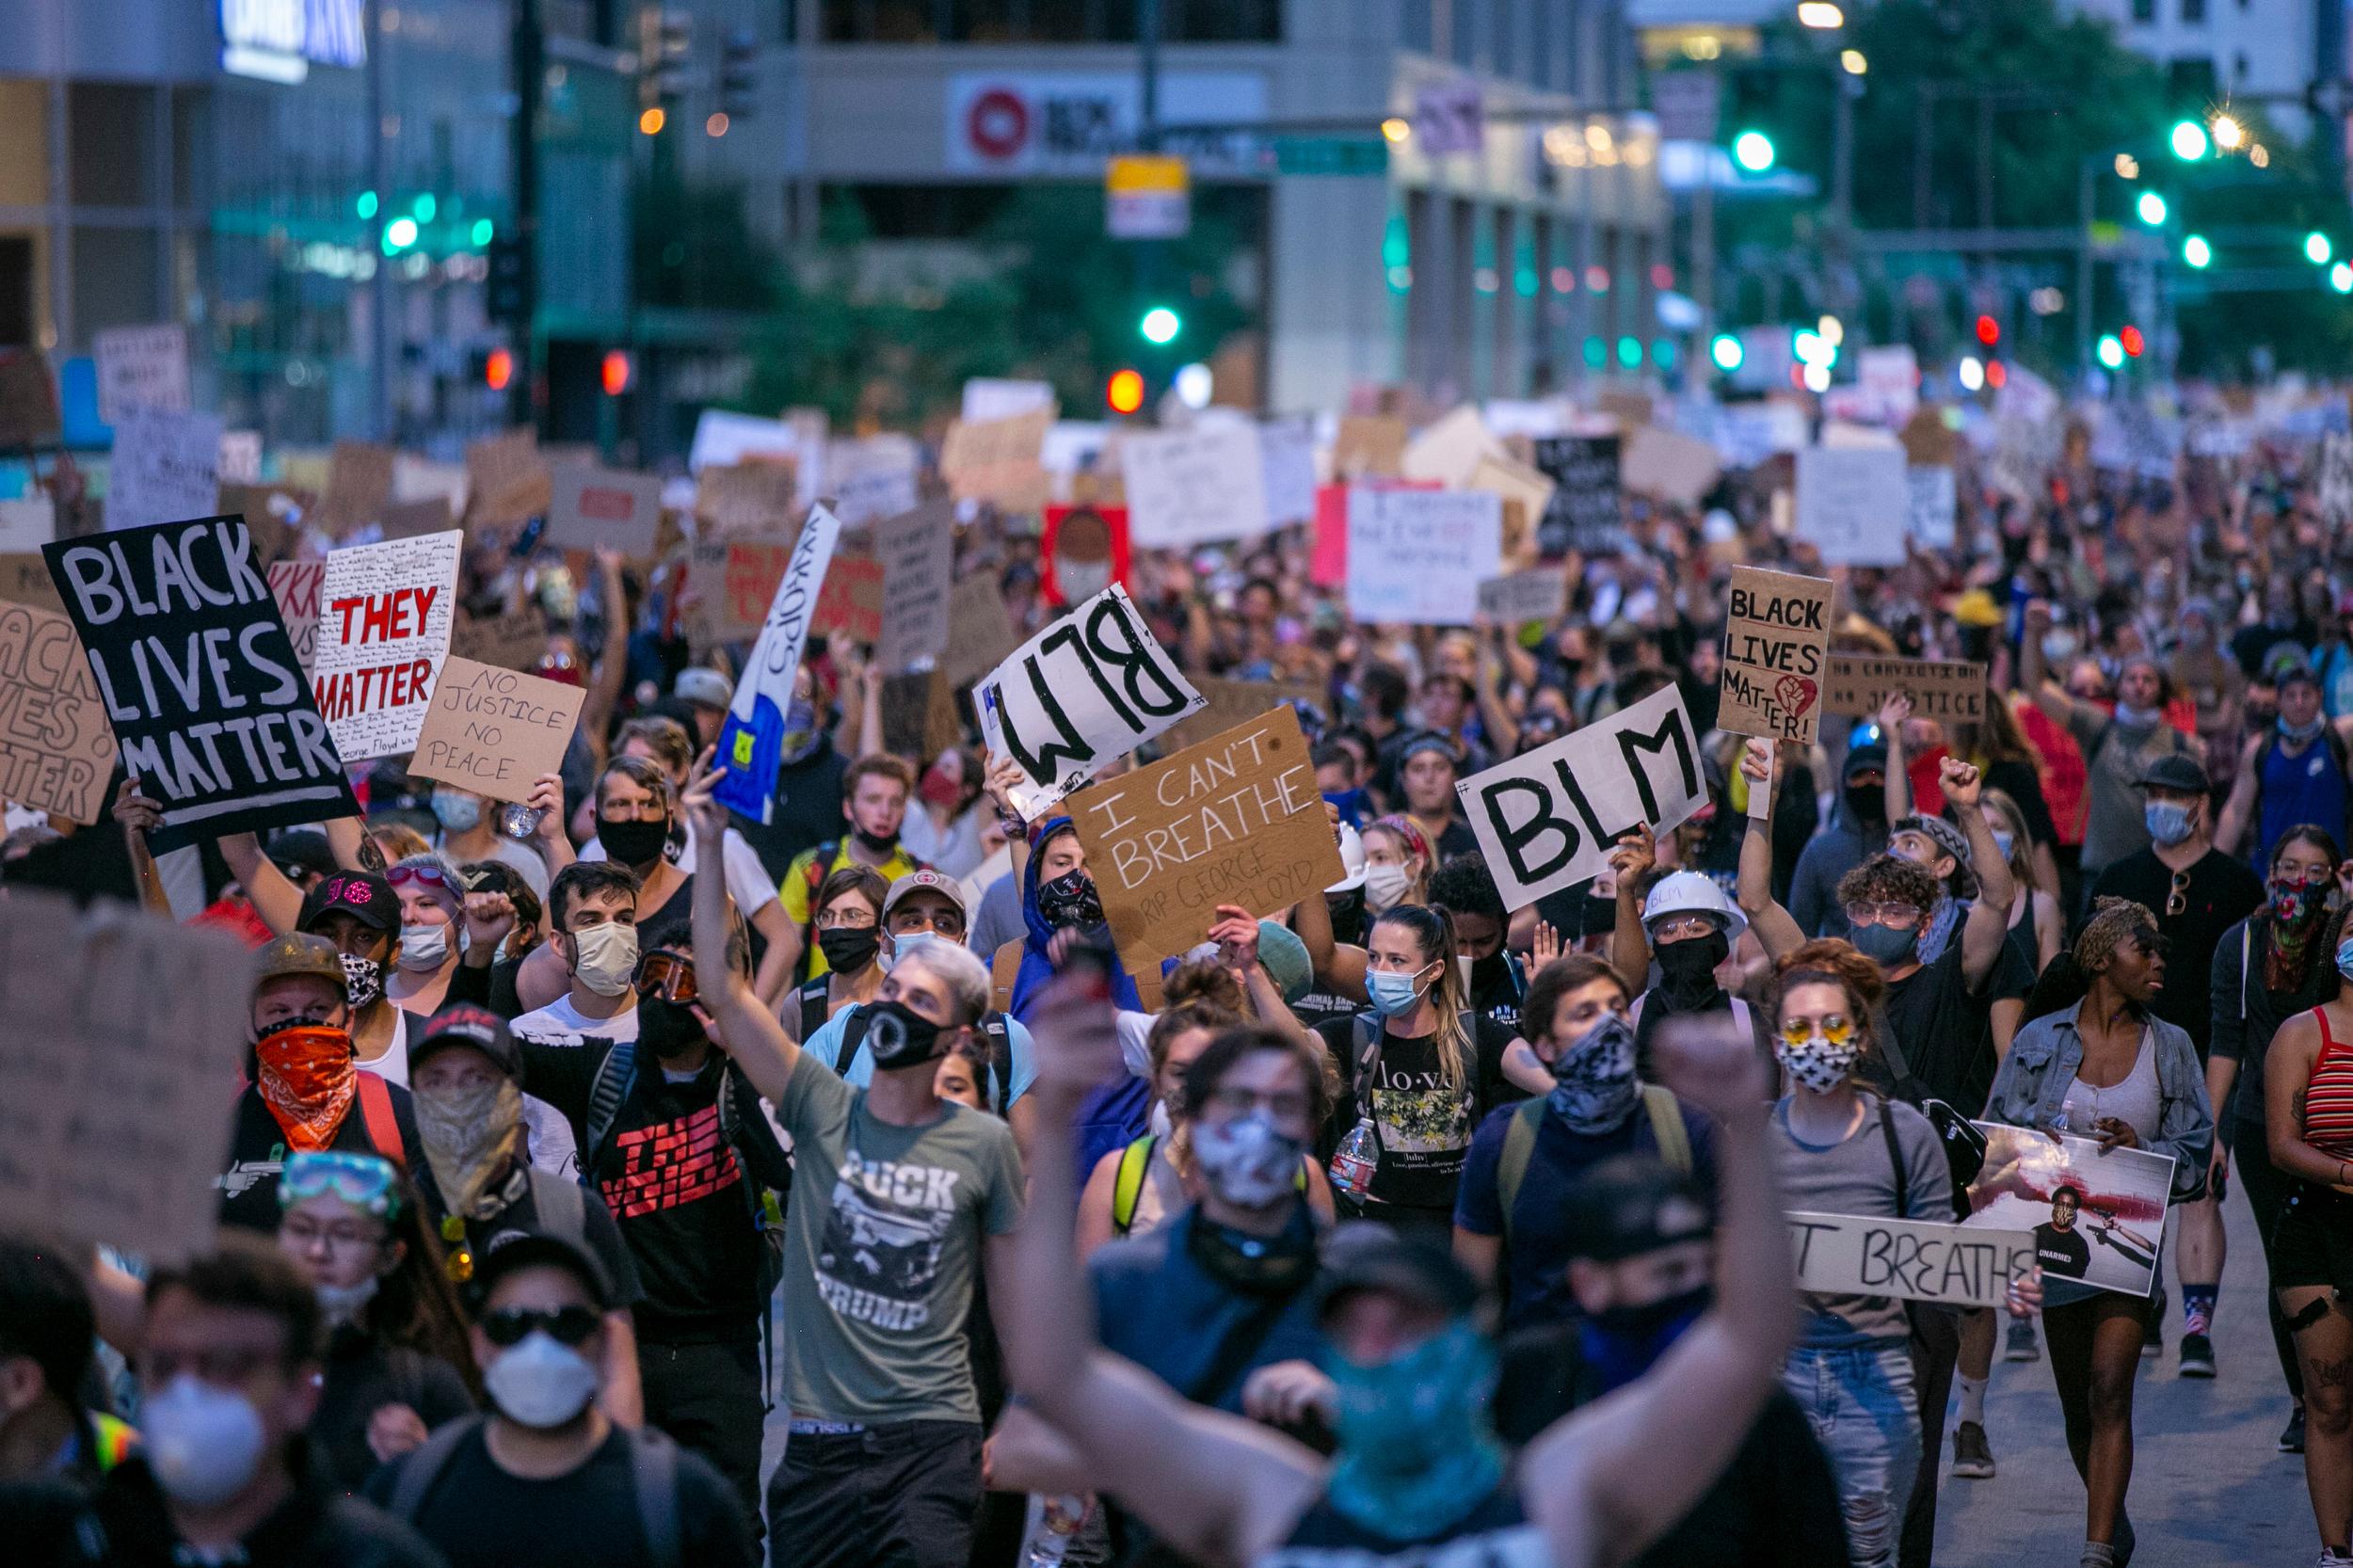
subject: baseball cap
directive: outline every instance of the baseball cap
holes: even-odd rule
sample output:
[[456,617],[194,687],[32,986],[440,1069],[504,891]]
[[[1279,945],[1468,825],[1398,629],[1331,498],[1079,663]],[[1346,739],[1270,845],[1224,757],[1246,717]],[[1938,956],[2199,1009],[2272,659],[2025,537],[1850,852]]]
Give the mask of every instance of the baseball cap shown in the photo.
[[1316,1306],[1319,1318],[1327,1318],[1339,1299],[1357,1291],[1374,1289],[1388,1291],[1456,1318],[1478,1305],[1481,1294],[1470,1275],[1446,1250],[1400,1234],[1378,1222],[1353,1221],[1337,1225],[1324,1245],[1318,1276]]
[[256,984],[294,976],[309,976],[325,980],[342,988],[345,982],[345,972],[338,948],[325,937],[304,933],[295,933],[275,937],[259,951]]
[[1887,764],[1887,751],[1883,742],[1872,740],[1852,746],[1847,754],[1842,776],[1849,778],[1857,772],[1868,769],[1884,771]]
[[269,858],[291,881],[310,876],[331,876],[339,868],[324,833],[312,829],[296,829],[280,834],[271,840],[264,851]]
[[2211,790],[2211,782],[2205,767],[2193,757],[2183,753],[2170,753],[2152,760],[2144,765],[2134,783],[2140,788],[2159,788],[2182,792],[2201,793]]
[[337,872],[311,888],[304,898],[296,927],[306,932],[328,913],[344,912],[379,932],[395,931],[400,923],[399,902],[385,877],[365,872]]
[[893,908],[904,898],[918,891],[931,891],[945,897],[954,904],[968,929],[972,915],[961,885],[955,880],[935,871],[923,869],[903,874],[891,883],[886,896],[883,913],[886,922]]
[[690,667],[680,671],[674,681],[672,695],[682,701],[705,707],[726,709],[732,697],[732,685],[724,674],[707,667]]
[[520,1077],[520,1057],[506,1020],[474,1003],[461,1002],[446,1005],[424,1023],[422,1036],[408,1048],[408,1063],[411,1070],[438,1049],[460,1045],[479,1050],[510,1077]]
[[511,1272],[536,1265],[552,1265],[572,1273],[582,1284],[600,1312],[613,1309],[616,1295],[608,1272],[588,1248],[552,1231],[516,1228],[494,1235],[477,1262],[472,1285],[480,1299],[487,1300],[500,1280]]
[[1258,958],[1268,976],[1288,1004],[1306,995],[1313,984],[1313,965],[1304,941],[1287,927],[1272,920],[1259,920]]
[[1707,1239],[1713,1234],[1714,1213],[1706,1192],[1691,1176],[1678,1172],[1652,1155],[1624,1154],[1595,1163],[1573,1181],[1561,1200],[1565,1256],[1612,1263],[1688,1240]]

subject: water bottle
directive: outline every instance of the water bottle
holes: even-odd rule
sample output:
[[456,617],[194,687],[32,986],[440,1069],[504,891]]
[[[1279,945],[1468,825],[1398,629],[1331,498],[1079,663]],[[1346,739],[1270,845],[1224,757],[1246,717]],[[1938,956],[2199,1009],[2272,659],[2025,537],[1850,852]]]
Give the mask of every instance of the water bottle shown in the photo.
[[1336,1190],[1358,1200],[1368,1197],[1377,1161],[1376,1137],[1371,1117],[1362,1116],[1358,1123],[1344,1138],[1334,1155],[1330,1168],[1330,1178]]
[[1064,1562],[1073,1539],[1089,1512],[1091,1499],[1083,1495],[1031,1496],[1021,1568],[1054,1568]]

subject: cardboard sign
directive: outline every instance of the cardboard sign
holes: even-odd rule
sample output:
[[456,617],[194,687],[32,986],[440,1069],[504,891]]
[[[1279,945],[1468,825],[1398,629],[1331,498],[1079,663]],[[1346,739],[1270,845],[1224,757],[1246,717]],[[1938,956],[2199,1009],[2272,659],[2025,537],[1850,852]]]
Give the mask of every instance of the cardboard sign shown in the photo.
[[1346,416],[1339,419],[1332,455],[1333,478],[1342,482],[1401,476],[1408,432],[1403,420],[1387,416]]
[[1501,445],[1488,430],[1477,406],[1465,403],[1416,435],[1403,453],[1401,472],[1404,478],[1435,482],[1449,487],[1465,487],[1483,457],[1506,456]]
[[703,469],[697,480],[696,513],[699,525],[698,538],[711,539],[779,533],[789,537],[797,524],[801,510],[795,504],[795,470],[790,462],[764,460]]
[[1264,715],[1276,707],[1301,701],[1322,710],[1328,703],[1328,695],[1320,683],[1310,680],[1245,680],[1204,676],[1193,678],[1206,704],[1201,711],[1169,728],[1160,739],[1159,749],[1164,754],[1201,744],[1223,732]]
[[54,380],[45,356],[39,349],[27,348],[0,349],[0,448],[18,449],[52,444],[60,438],[61,423]]
[[1459,798],[1507,910],[1530,904],[1549,893],[1588,881],[1606,867],[1618,838],[1642,824],[1663,836],[1708,803],[1698,740],[1677,689],[1671,685],[1620,712],[1455,785]]
[[312,680],[318,707],[332,728],[339,752],[347,762],[411,751],[425,715],[436,670],[449,651],[463,534],[453,532],[335,551],[326,561]]
[[529,428],[519,428],[469,443],[465,453],[468,491],[468,525],[474,527],[504,527],[521,523],[547,512],[552,497],[552,480],[537,450],[536,434]]
[[1479,607],[1481,613],[1506,624],[1559,618],[1565,611],[1568,587],[1566,571],[1559,568],[1535,568],[1487,580],[1479,585]]
[[1625,490],[1685,505],[1695,505],[1714,485],[1721,469],[1712,444],[1646,424],[1627,432],[1622,452],[1620,482]]
[[796,679],[821,590],[840,533],[840,520],[820,504],[813,508],[795,540],[768,611],[735,689],[717,744],[717,757],[726,768],[715,790],[716,798],[734,810],[766,824],[772,815],[786,724]]
[[1817,447],[1796,454],[1796,536],[1813,542],[1826,565],[1901,565],[1912,506],[1905,456],[1899,448]]
[[883,520],[873,526],[875,552],[882,568],[881,626],[874,657],[886,675],[901,673],[920,660],[936,658],[946,648],[950,635],[952,593],[953,586],[953,505],[944,498]]
[[37,494],[21,499],[0,502],[0,553],[35,552],[56,538],[56,518],[54,504],[47,495]]
[[2137,1148],[2102,1149],[2098,1142],[2071,1128],[2055,1141],[2044,1130],[1977,1122],[1988,1142],[1984,1163],[1968,1192],[1972,1211],[1964,1229],[2029,1233],[2046,1280],[2064,1279],[2142,1298],[2151,1291],[2173,1182],[2174,1157]]
[[535,606],[527,604],[522,608],[492,616],[472,616],[460,607],[453,619],[451,655],[508,670],[534,673],[547,648],[547,631],[544,615]]
[[1721,682],[1720,728],[1734,733],[1814,744],[1821,712],[1821,683],[1826,675],[1829,609],[1833,586],[1829,581],[1736,566],[1732,570]]
[[1798,1288],[1810,1292],[1903,1299],[1966,1307],[2005,1306],[2010,1281],[2029,1274],[2035,1264],[2035,1239],[2029,1230],[2008,1231],[1952,1224],[1791,1210],[1786,1216],[1795,1253]]
[[1347,512],[1348,554],[1347,597],[1349,615],[1362,625],[1401,624],[1470,625],[1477,616],[1479,584],[1497,574],[1501,557],[1501,500],[1490,492],[1373,488],[1360,486],[1350,488]]
[[[1508,508],[1516,508],[1531,520],[1545,518],[1557,488],[1556,482],[1539,469],[1509,456],[1482,456],[1468,479],[1467,488],[1489,491],[1502,497]],[[1517,560],[1524,554],[1532,558],[1534,540],[1522,531],[1526,550],[1516,549],[1507,531],[1506,560]]]
[[124,1247],[159,1265],[210,1250],[216,1226],[228,1094],[247,1047],[252,955],[235,936],[102,902],[84,910],[61,894],[15,888],[0,910],[0,963],[10,1026],[0,1042],[0,1099],[9,1112],[9,1159],[0,1162],[0,1227]]
[[105,522],[108,529],[125,529],[214,515],[218,503],[217,469],[222,424],[216,415],[134,408],[117,420],[105,506]]
[[1038,456],[1054,416],[1051,407],[1012,417],[980,422],[959,421],[950,426],[941,450],[940,470],[956,499],[990,502],[1008,513],[1036,511],[1050,496],[1049,478]]
[[1954,471],[1949,467],[1909,466],[1906,471],[1908,493],[1907,534],[1915,546],[1922,550],[1949,550],[1955,546],[1958,517],[1958,493]]
[[1004,601],[1000,577],[993,569],[959,578],[950,597],[950,637],[936,665],[952,688],[965,689],[1000,664],[1020,638]]
[[919,484],[920,456],[912,442],[904,436],[887,433],[856,441],[834,441],[829,448],[824,480],[835,510],[846,526],[857,526],[915,509],[920,499]]
[[1180,954],[1204,940],[1221,904],[1237,904],[1256,916],[1271,915],[1341,880],[1345,874],[1317,786],[1307,745],[1293,711],[1283,706],[1152,765],[1090,789],[1074,803],[1074,815],[1122,961],[1132,967]]
[[753,637],[763,624],[791,555],[791,545],[772,539],[697,540],[691,548],[688,577],[694,592],[691,617],[692,640],[704,647]]
[[286,486],[241,486],[225,484],[220,487],[217,506],[219,513],[242,516],[248,526],[256,563],[269,563],[290,554],[297,530],[293,519],[309,505],[300,493]]
[[270,563],[265,575],[296,655],[307,678],[313,672],[321,592],[326,571],[325,561],[282,561]]
[[563,464],[552,470],[546,542],[564,548],[587,550],[611,549],[634,561],[654,558],[662,516],[662,481],[658,475],[620,472],[593,465]]
[[1257,427],[1265,515],[1269,527],[1280,527],[1308,521],[1315,513],[1317,482],[1313,420],[1304,417],[1265,421]]
[[1918,466],[1951,466],[1960,456],[1961,440],[1959,433],[1945,423],[1942,410],[1935,407],[1921,407],[1905,421],[1897,434],[1910,462]]
[[810,628],[813,634],[840,637],[870,647],[880,637],[886,570],[874,556],[858,551],[842,550],[836,552],[823,584]]
[[370,523],[380,521],[392,494],[394,454],[392,448],[376,442],[337,440],[330,458],[328,484],[318,510],[318,521],[328,533],[339,536]]
[[125,767],[163,807],[161,825],[148,836],[157,855],[205,837],[312,822],[359,812],[331,733],[313,703],[241,518],[223,516],[53,543],[42,552],[82,641]]
[[454,521],[448,501],[436,495],[411,501],[398,501],[388,504],[381,514],[380,528],[382,537],[389,539],[411,538],[452,530]]
[[1240,539],[1269,530],[1259,432],[1251,424],[1223,421],[1188,429],[1125,436],[1119,447],[1133,544],[1148,548],[1185,549],[1200,544]]
[[42,554],[38,552],[0,553],[0,602],[23,604],[63,611],[63,599]]
[[71,619],[63,614],[24,605],[0,605],[0,798],[91,826],[104,812],[115,751],[114,735]]
[[99,417],[103,423],[115,426],[132,409],[184,413],[191,407],[186,330],[177,324],[112,328],[96,333],[93,345],[98,385]]
[[1830,713],[1857,717],[1872,716],[1891,695],[1903,691],[1912,696],[1916,715],[1947,724],[1982,722],[1988,687],[1986,667],[1982,664],[1888,658],[1835,653],[1829,655],[1823,707]]
[[1021,646],[976,688],[975,702],[984,741],[993,754],[1013,758],[1028,781],[1013,790],[1011,804],[1032,823],[1112,760],[1158,736],[1206,704],[1149,630],[1123,588],[1115,584]]
[[408,771],[413,776],[446,781],[499,801],[524,803],[538,776],[558,772],[587,695],[584,688],[480,664],[452,654],[440,669]]

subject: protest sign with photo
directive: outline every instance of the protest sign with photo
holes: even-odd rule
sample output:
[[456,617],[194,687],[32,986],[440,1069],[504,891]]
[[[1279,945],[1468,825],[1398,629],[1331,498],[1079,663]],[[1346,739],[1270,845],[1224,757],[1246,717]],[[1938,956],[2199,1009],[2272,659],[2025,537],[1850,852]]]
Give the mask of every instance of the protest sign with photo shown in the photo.
[[348,762],[412,750],[426,712],[436,669],[449,651],[463,534],[451,532],[335,551],[326,560],[312,671],[317,704],[332,727],[338,750]]
[[60,894],[18,888],[0,907],[0,966],[10,1026],[0,1038],[0,1102],[8,1108],[8,1159],[0,1161],[0,1229],[124,1248],[159,1266],[209,1250],[217,1221],[227,1094],[248,1048],[252,966],[250,950],[224,929],[182,924],[103,900],[86,909]]
[[877,558],[862,551],[843,548],[836,551],[823,584],[809,628],[813,634],[842,637],[871,647],[880,636],[886,572]]
[[2030,1273],[2035,1262],[2035,1239],[2030,1231],[1821,1212],[1790,1211],[1786,1217],[1796,1256],[1796,1282],[1801,1290],[1832,1295],[1888,1297],[1961,1307],[2000,1307],[2006,1305],[2010,1281]]
[[1491,492],[1386,488],[1358,486],[1349,489],[1347,597],[1349,615],[1363,624],[1470,625],[1478,614],[1480,583],[1497,574],[1501,557],[1501,499]]
[[265,574],[293,648],[306,677],[313,672],[320,599],[326,569],[325,561],[281,561],[270,563]]
[[1697,737],[1677,689],[1670,684],[1634,706],[1455,785],[1459,798],[1506,908],[1519,908],[1559,889],[1590,880],[1606,866],[1618,838],[1643,825],[1663,836],[1708,803]]
[[60,613],[21,604],[0,604],[0,798],[88,825],[98,824],[104,809],[116,748],[112,730],[71,618]]
[[1903,562],[1911,511],[1911,493],[1903,451],[1893,447],[1815,447],[1796,454],[1796,536],[1813,543],[1826,565],[1897,565]]
[[1950,549],[1955,545],[1958,516],[1958,494],[1954,470],[1948,466],[1913,466],[1906,468],[1909,500],[1907,533],[1914,546],[1923,551]]
[[1829,581],[1736,566],[1732,570],[1721,682],[1720,728],[1735,733],[1813,744],[1819,727],[1821,681],[1826,678],[1829,610],[1833,586]]
[[1977,1122],[1989,1144],[1979,1175],[1969,1190],[1972,1211],[1965,1227],[2030,1232],[2045,1280],[2065,1279],[2138,1298],[2151,1293],[2172,1187],[2174,1158],[2137,1148],[2103,1148],[2095,1139],[2064,1134],[2055,1140],[2043,1130]]
[[110,328],[97,333],[93,342],[100,421],[111,425],[120,424],[123,415],[136,408],[162,412],[185,412],[191,406],[186,328],[176,324]]
[[1239,905],[1257,917],[1274,913],[1341,880],[1344,873],[1296,712],[1281,706],[1152,765],[1095,787],[1074,801],[1074,819],[1122,959],[1130,967],[1181,954],[1205,940],[1220,904]]
[[547,649],[548,637],[546,617],[536,604],[527,603],[518,609],[488,616],[472,616],[460,606],[453,619],[451,650],[453,655],[505,669],[534,672]]
[[1048,605],[1058,608],[1088,600],[1114,582],[1129,585],[1132,554],[1127,507],[1089,504],[1044,507],[1039,545],[1040,591]]
[[1011,804],[1031,822],[1112,760],[1159,735],[1206,704],[1147,627],[1124,589],[1115,584],[1016,649],[975,689],[974,701],[984,737],[992,754],[1013,759],[1027,781],[1013,789]]
[[1275,707],[1302,701],[1321,710],[1328,707],[1328,695],[1320,683],[1312,680],[1250,680],[1200,676],[1192,678],[1206,702],[1202,710],[1167,729],[1159,739],[1158,749],[1163,754],[1196,744],[1268,712]]
[[1177,549],[1238,539],[1266,532],[1269,526],[1259,434],[1255,424],[1226,420],[1181,430],[1126,434],[1119,447],[1132,542],[1141,547]]
[[794,686],[819,598],[841,530],[840,520],[823,504],[813,507],[796,537],[743,672],[737,681],[717,744],[717,758],[725,770],[716,786],[715,797],[730,808],[764,824],[771,820],[788,716],[792,705]]
[[1038,456],[1054,416],[1050,407],[1012,417],[980,422],[959,421],[950,426],[941,450],[940,472],[957,499],[990,502],[1007,512],[1035,511],[1050,495],[1049,478]]
[[953,504],[943,498],[881,520],[872,526],[875,552],[883,570],[880,634],[875,646],[876,663],[887,675],[903,672],[919,660],[937,657],[946,648],[950,632],[951,595],[953,584]]
[[443,663],[408,770],[413,776],[444,781],[503,802],[524,803],[539,775],[558,773],[587,694],[584,688],[480,664],[453,654]]
[[1974,663],[1883,658],[1872,655],[1830,654],[1822,706],[1827,712],[1847,716],[1872,717],[1889,696],[1899,691],[1913,697],[1915,715],[1947,724],[1982,722],[1988,689],[1986,666]]
[[524,426],[468,443],[465,454],[468,496],[467,525],[496,528],[522,523],[548,511],[552,493],[550,473],[539,453],[535,430]]
[[1332,455],[1332,476],[1341,483],[1400,477],[1409,433],[1403,420],[1388,416],[1344,415],[1338,421]]
[[696,514],[699,525],[696,538],[706,541],[735,536],[779,535],[789,539],[801,513],[795,503],[795,471],[791,461],[763,459],[704,469],[696,480]]
[[1621,453],[1620,480],[1623,489],[1684,505],[1695,505],[1714,485],[1721,469],[1712,444],[1673,431],[1644,424],[1628,431]]
[[32,605],[62,611],[65,606],[58,586],[51,575],[43,554],[36,551],[0,554],[0,601]]
[[370,523],[380,521],[392,494],[394,454],[392,447],[376,442],[338,440],[330,456],[327,487],[317,510],[317,523],[331,535],[339,536]]
[[1565,569],[1559,568],[1533,568],[1487,580],[1479,584],[1479,607],[1481,613],[1506,624],[1555,619],[1565,608],[1568,586]]
[[950,636],[936,666],[953,688],[965,689],[1001,663],[1020,639],[1005,603],[998,572],[987,569],[959,578],[950,597]]
[[1307,521],[1314,514],[1317,479],[1313,419],[1301,417],[1263,421],[1258,427],[1265,513],[1268,527],[1280,527]]
[[34,552],[56,538],[56,516],[53,503],[47,495],[35,494],[24,498],[0,502],[0,553]]
[[211,414],[140,408],[127,409],[117,422],[105,505],[105,522],[108,529],[134,528],[214,515],[219,502],[217,470],[222,421]]
[[662,481],[658,475],[616,471],[591,464],[563,463],[552,468],[545,542],[561,548],[584,550],[612,549],[630,560],[647,560],[654,557],[662,515]]
[[331,733],[315,707],[241,518],[196,520],[51,544],[42,552],[81,638],[124,765],[162,807],[162,822],[148,837],[157,855],[204,837],[318,821],[359,811]]

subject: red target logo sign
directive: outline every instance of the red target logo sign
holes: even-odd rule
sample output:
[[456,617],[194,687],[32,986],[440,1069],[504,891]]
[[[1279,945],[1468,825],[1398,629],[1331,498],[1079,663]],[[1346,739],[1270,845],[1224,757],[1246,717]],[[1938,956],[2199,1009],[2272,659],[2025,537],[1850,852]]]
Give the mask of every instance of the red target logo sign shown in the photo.
[[978,94],[968,105],[966,116],[966,137],[974,151],[986,157],[1000,160],[1015,157],[1026,144],[1030,131],[1031,110],[1020,95],[1007,88],[992,88]]

